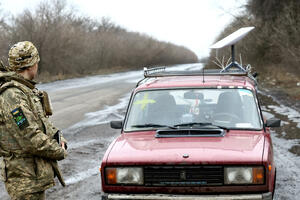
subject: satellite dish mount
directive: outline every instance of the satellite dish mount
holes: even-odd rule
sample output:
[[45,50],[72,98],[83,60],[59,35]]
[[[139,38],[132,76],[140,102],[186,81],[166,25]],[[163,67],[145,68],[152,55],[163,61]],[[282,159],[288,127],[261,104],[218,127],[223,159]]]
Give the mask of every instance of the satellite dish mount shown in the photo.
[[240,40],[244,38],[248,33],[254,29],[254,27],[243,27],[245,28],[241,28],[223,39],[219,41],[210,47],[210,48],[215,49],[219,49],[227,46],[231,46],[231,63],[226,66],[221,72],[230,72],[228,71],[232,68],[237,68],[242,71],[245,72],[247,72],[247,70],[242,67],[239,63],[235,61],[235,44]]

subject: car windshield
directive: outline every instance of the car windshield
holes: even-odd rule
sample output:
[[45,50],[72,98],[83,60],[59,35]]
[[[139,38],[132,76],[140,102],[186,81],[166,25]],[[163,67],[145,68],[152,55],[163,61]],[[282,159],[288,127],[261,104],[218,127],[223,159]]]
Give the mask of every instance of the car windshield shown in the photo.
[[135,94],[131,104],[124,130],[127,131],[157,129],[164,127],[169,128],[194,127],[201,127],[211,125],[234,129],[262,129],[262,124],[257,104],[257,103],[251,90],[245,89],[175,89],[171,90],[161,90],[141,91]]

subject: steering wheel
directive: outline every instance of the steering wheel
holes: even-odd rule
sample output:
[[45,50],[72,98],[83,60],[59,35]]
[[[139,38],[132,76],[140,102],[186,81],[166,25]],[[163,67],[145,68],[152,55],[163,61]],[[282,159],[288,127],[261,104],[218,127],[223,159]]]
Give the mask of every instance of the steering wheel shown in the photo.
[[239,118],[236,114],[230,113],[215,113],[217,114],[213,114],[213,119],[215,120],[219,120],[223,122],[236,122],[240,121],[240,116]]

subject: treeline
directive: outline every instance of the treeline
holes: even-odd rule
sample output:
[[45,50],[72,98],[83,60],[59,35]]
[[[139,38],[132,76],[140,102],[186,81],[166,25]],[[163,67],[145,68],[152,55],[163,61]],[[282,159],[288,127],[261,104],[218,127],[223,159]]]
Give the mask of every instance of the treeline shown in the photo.
[[[245,11],[239,16],[235,17],[234,21],[227,27],[217,39],[218,40],[226,36],[242,27],[249,26],[255,26],[256,28],[246,37],[237,44],[237,60],[239,57],[239,53],[242,53],[243,63],[251,63],[256,70],[265,73],[288,73],[300,77],[300,0],[249,0],[245,6]],[[226,48],[218,52],[218,55],[225,55],[228,59],[230,55],[230,49]],[[210,66],[212,61],[215,60],[215,50],[212,50],[210,56]]]
[[40,74],[45,77],[72,75],[76,76],[81,75],[99,72],[103,70],[109,70],[113,68],[124,69],[141,69],[145,66],[177,64],[197,62],[197,56],[187,48],[169,43],[159,41],[143,34],[128,31],[105,18],[98,20],[83,16],[67,5],[65,0],[56,0],[52,1],[42,1],[34,11],[25,10],[20,14],[16,16],[6,16],[2,8],[2,17],[0,21],[0,55],[3,61],[7,61],[7,54],[10,47],[16,42],[27,40],[32,41],[37,47],[41,56],[40,69]]

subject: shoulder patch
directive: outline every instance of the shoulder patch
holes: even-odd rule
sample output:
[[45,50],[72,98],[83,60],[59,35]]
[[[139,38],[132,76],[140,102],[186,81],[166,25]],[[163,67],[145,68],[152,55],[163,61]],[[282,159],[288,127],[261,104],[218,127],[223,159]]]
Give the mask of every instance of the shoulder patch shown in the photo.
[[12,111],[11,112],[12,116],[13,114],[13,118],[16,123],[21,130],[22,130],[27,127],[29,126],[29,124],[21,108],[19,108],[21,107],[17,108]]

